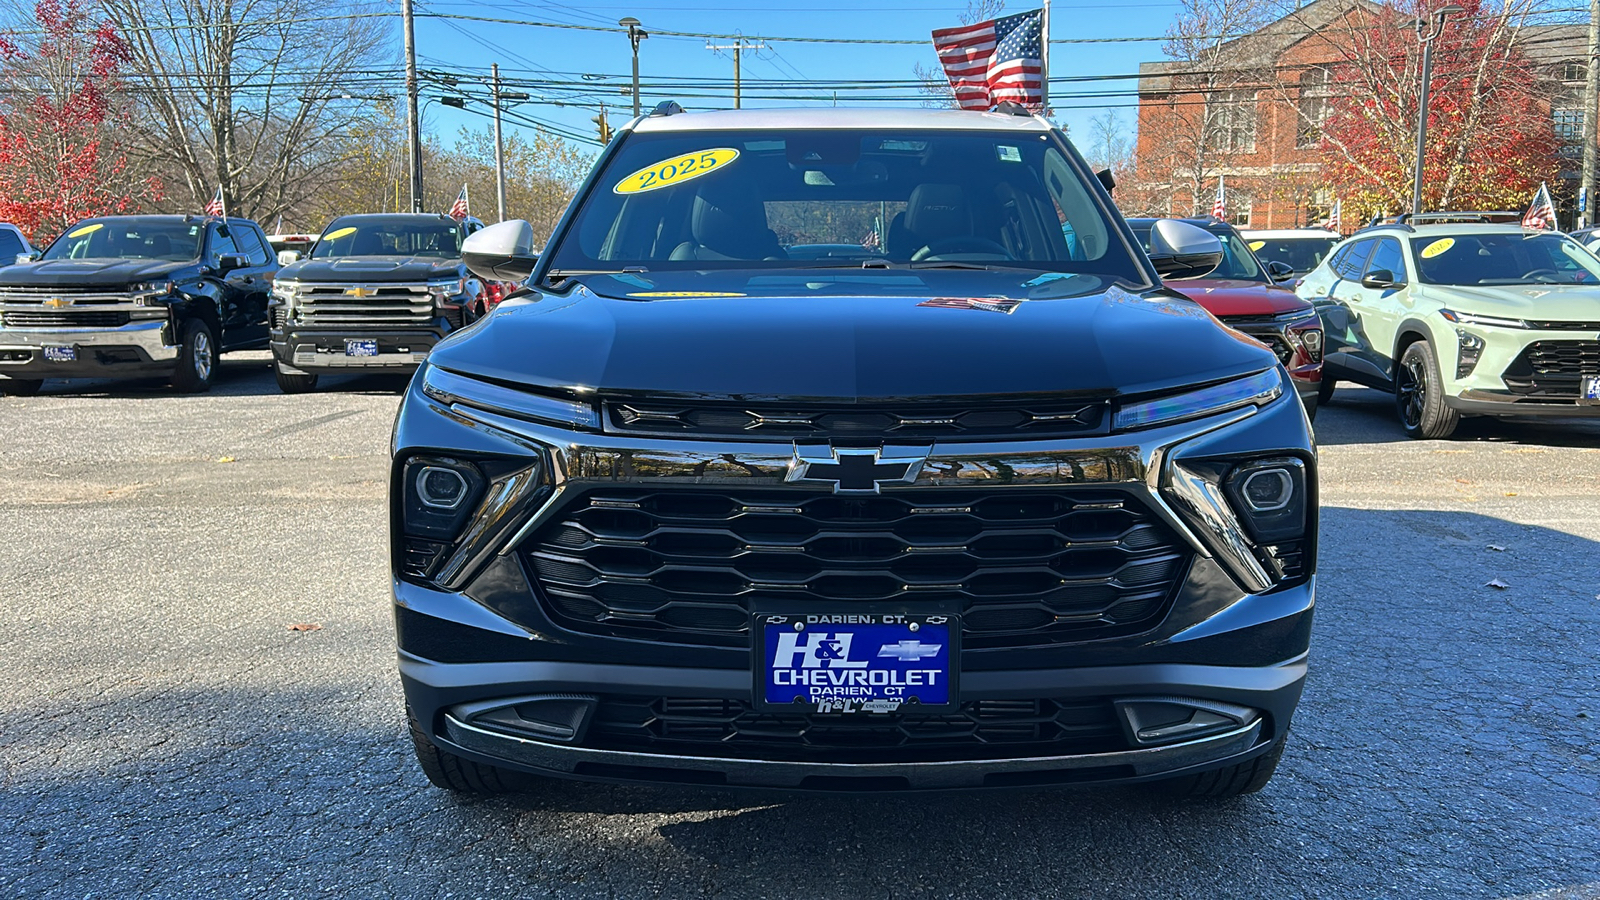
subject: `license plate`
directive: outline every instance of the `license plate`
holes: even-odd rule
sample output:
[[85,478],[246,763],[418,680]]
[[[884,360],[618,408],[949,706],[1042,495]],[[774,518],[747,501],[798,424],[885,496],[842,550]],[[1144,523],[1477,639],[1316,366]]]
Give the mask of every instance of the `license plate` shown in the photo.
[[1600,376],[1585,376],[1582,381],[1580,397],[1585,401],[1600,402]]
[[72,346],[46,346],[42,348],[45,360],[55,362],[72,362],[77,360],[76,348]]
[[756,668],[756,695],[765,707],[817,713],[888,713],[910,709],[934,712],[952,707],[956,700],[958,622],[955,616],[890,614],[759,614],[755,617],[762,658]]
[[374,357],[378,355],[377,340],[346,340],[345,345],[345,352],[348,357]]

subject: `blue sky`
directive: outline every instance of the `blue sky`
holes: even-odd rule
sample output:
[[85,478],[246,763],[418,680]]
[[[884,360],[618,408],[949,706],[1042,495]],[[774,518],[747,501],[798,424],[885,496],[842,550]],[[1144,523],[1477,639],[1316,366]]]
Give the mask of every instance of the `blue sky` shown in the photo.
[[[512,0],[418,0],[418,12],[611,26],[622,16],[636,16],[646,29],[755,35],[907,39],[925,42],[912,45],[871,45],[779,43],[744,54],[745,79],[910,79],[915,64],[936,65],[928,32],[957,24],[967,5],[959,0],[927,0],[898,4],[890,0],[748,1],[605,0],[598,4],[516,2]],[[422,18],[416,20],[419,67],[478,72],[497,61],[506,77],[581,80],[601,91],[588,102],[606,101],[623,118],[632,111],[627,96],[615,90],[628,82],[630,47],[624,34]],[[1052,6],[1051,33],[1054,38],[1149,37],[1163,34],[1180,8],[1177,3],[1154,0],[1057,0]],[[704,39],[655,35],[641,44],[641,78],[732,79],[732,58],[708,50]],[[1163,59],[1159,42],[1054,44],[1051,63],[1053,77],[1134,74],[1141,61]],[[1124,130],[1132,134],[1135,81],[1125,80],[1053,87],[1058,115],[1081,145],[1092,141],[1089,120],[1104,106],[1118,106]],[[517,111],[588,135],[596,109],[572,105],[580,95],[558,88],[528,89],[537,96]],[[448,139],[462,125],[481,125],[485,119],[430,102],[423,117],[429,129]],[[645,110],[661,99],[678,99],[687,109],[732,103],[726,87],[718,98],[691,98],[652,93],[645,88]],[[763,88],[747,80],[745,106],[797,105],[797,101],[756,99]],[[1037,2],[1008,2],[1006,14],[1037,8]],[[1115,97],[1070,96],[1104,91],[1129,92]],[[424,85],[424,96],[448,93],[448,89]],[[841,92],[838,105],[859,105],[847,92]],[[832,98],[798,103],[825,107]]]

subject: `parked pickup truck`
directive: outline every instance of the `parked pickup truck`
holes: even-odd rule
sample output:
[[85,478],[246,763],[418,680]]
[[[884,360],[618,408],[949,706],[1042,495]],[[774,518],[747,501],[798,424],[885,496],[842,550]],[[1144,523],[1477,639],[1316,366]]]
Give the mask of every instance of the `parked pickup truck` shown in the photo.
[[251,220],[171,216],[104,216],[80,221],[55,240],[39,260],[0,267],[0,393],[26,395],[36,393],[46,378],[164,376],[180,391],[208,390],[220,352],[263,348],[267,338],[266,315],[267,296],[277,267],[259,226]]
[[469,323],[482,284],[461,263],[460,252],[466,228],[448,216],[424,214],[363,214],[338,218],[323,232],[308,256],[281,269],[274,288],[269,314],[277,383],[285,393],[313,391],[321,374],[379,370],[413,371],[441,338]]

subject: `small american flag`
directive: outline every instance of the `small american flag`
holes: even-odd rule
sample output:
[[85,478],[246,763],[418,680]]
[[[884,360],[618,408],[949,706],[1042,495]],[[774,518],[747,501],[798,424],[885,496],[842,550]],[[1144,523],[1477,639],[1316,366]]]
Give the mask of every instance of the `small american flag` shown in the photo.
[[1522,226],[1527,228],[1552,229],[1556,228],[1556,212],[1546,184],[1542,183],[1540,187],[1536,193],[1530,206],[1521,221]]
[[448,211],[449,216],[459,221],[463,220],[469,216],[469,210],[467,186],[464,184],[458,196]]
[[1015,102],[1035,111],[1041,111],[1044,103],[1043,67],[1044,51],[1042,9],[963,26],[932,31],[935,48],[959,106],[971,110],[986,110],[1003,101]]
[[1329,230],[1342,235],[1342,201],[1336,198],[1329,212],[1328,224]]
[[1220,174],[1211,215],[1218,220],[1225,220],[1226,215],[1225,191],[1223,178]]
[[205,205],[204,210],[205,215],[210,216],[225,216],[225,207],[222,187],[219,185],[212,199]]

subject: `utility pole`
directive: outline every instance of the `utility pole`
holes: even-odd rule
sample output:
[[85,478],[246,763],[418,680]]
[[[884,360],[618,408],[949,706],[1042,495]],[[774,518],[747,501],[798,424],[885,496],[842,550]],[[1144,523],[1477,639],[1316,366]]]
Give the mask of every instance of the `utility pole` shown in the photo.
[[1434,43],[1442,33],[1447,18],[1451,15],[1465,13],[1464,8],[1454,5],[1449,5],[1433,11],[1431,25],[1428,18],[1419,18],[1416,22],[1416,32],[1423,49],[1423,54],[1416,140],[1412,206],[1412,215],[1421,214],[1428,113],[1430,101],[1430,86]]
[[633,115],[636,119],[641,113],[641,104],[638,54],[640,41],[649,37],[648,33],[641,28],[639,20],[633,17],[625,17],[619,20],[619,25],[626,27],[632,48],[632,81]]
[[746,42],[742,37],[736,37],[733,44],[727,45],[714,45],[708,42],[705,49],[717,51],[731,50],[734,64],[734,109],[741,109],[741,56],[743,51],[765,49],[765,44],[759,43],[754,44]]
[[1579,226],[1583,227],[1595,221],[1597,150],[1597,108],[1600,104],[1600,0],[1590,0],[1584,96],[1582,137],[1583,143],[1582,170],[1579,192],[1580,219]]
[[506,221],[506,191],[501,106],[501,84],[497,62],[491,65],[493,98],[494,102],[494,129],[497,203],[498,221]]
[[413,5],[411,0],[402,0],[402,9],[406,78],[408,139],[411,191],[411,207],[413,212],[423,212],[423,181],[420,132],[420,122],[418,106],[418,81],[416,63]]

